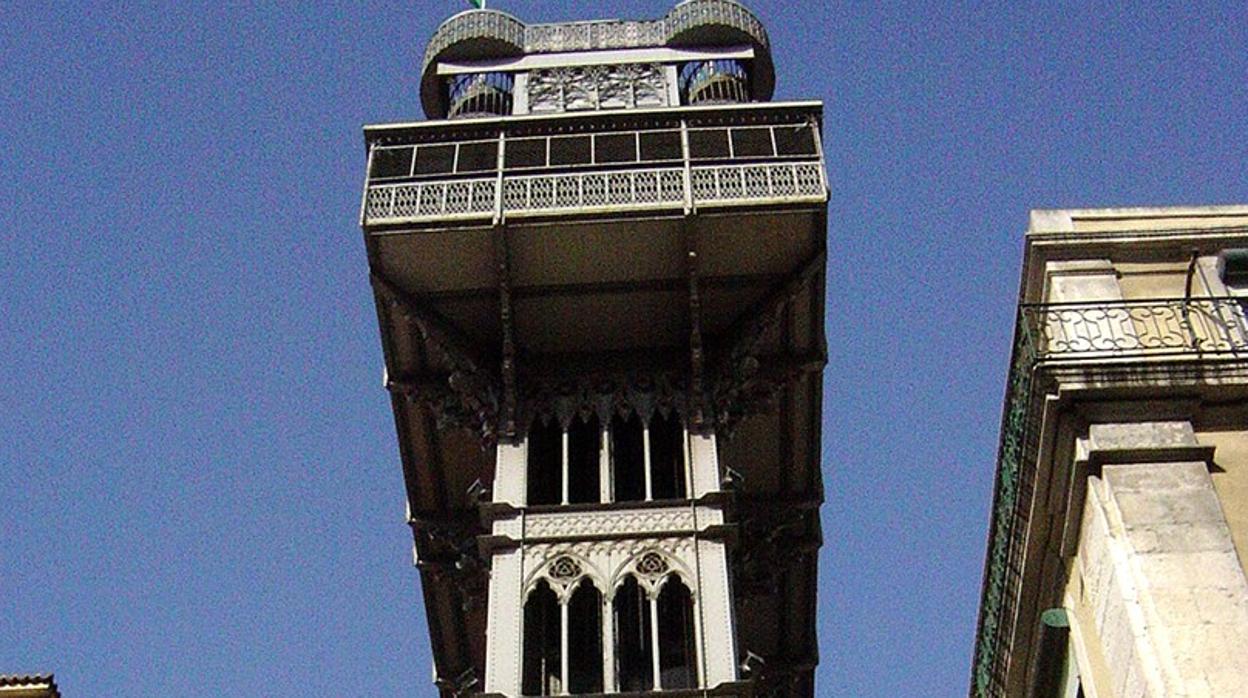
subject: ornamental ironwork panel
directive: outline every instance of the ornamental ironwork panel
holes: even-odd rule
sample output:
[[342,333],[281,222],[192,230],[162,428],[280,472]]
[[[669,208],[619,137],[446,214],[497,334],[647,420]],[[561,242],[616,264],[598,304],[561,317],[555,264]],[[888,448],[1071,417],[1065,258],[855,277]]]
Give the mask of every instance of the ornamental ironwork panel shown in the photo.
[[[502,179],[501,213],[518,214],[684,208],[686,197],[684,170],[677,167],[513,176]],[[788,163],[709,166],[691,168],[691,199],[694,204],[721,205],[822,201],[826,196],[819,163]],[[396,223],[423,220],[490,217],[496,213],[496,178],[371,185],[368,189],[365,204],[366,224]]]
[[1035,339],[1036,349],[1042,359],[1088,359],[1109,356],[1224,353],[1237,353],[1245,349],[1243,311],[1237,299],[1227,298],[1174,299],[1083,303],[1067,303],[1027,306],[1021,308],[1022,322]]
[[662,20],[650,21],[632,21],[607,20],[599,21],[527,26],[525,36],[525,50],[530,53],[543,53],[659,46],[663,45],[666,39],[666,26]]
[[365,217],[367,222],[394,222],[410,220],[467,217],[475,217],[493,214],[495,207],[496,179],[461,179],[459,180],[371,186],[368,190],[365,206]]
[[669,107],[668,91],[663,66],[654,63],[601,66],[567,67],[536,70],[529,73],[528,84],[529,112],[534,113],[551,113],[644,107]]

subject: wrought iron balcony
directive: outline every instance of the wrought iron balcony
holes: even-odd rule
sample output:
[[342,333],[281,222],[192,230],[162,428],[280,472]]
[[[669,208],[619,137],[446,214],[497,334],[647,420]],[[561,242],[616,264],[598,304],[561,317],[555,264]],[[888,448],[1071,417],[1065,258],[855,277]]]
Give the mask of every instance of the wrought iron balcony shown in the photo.
[[743,120],[739,126],[682,125],[630,130],[583,130],[563,123],[541,135],[533,135],[533,124],[497,127],[497,137],[456,140],[425,135],[420,142],[392,138],[373,140],[363,211],[364,225],[389,225],[501,220],[507,217],[661,211],[689,212],[700,207],[761,206],[826,202],[827,184],[816,120],[766,124]]
[[1025,305],[1020,308],[1020,321],[1033,361],[1078,360],[1243,354],[1248,351],[1248,335],[1246,331],[1244,310],[1240,299],[1224,297],[1207,298],[1138,300]]

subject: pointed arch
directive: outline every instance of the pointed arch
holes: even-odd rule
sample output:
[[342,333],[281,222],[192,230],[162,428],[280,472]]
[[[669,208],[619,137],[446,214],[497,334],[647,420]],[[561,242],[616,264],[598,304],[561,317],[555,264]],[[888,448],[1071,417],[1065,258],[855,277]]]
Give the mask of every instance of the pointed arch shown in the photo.
[[528,432],[527,441],[527,496],[526,503],[530,506],[551,505],[560,504],[562,495],[562,430],[555,420],[543,420],[539,418],[534,420]]
[[611,444],[610,449],[614,481],[615,501],[620,502],[644,501],[648,499],[648,485],[649,474],[646,468],[646,457],[644,443],[644,426],[642,421],[633,411],[623,415],[617,413],[613,416],[610,430]]
[[[552,554],[536,566],[523,581],[526,595],[532,592],[540,582],[545,581],[556,593],[559,598],[566,600],[578,584],[584,580],[596,587],[600,594],[606,596],[610,588],[605,577],[599,568],[582,555],[568,550],[562,550]],[[573,574],[556,574],[554,568],[566,559],[573,562],[580,571]]]
[[602,430],[597,415],[591,413],[588,418],[580,417],[573,420],[568,429],[568,463],[567,467],[568,479],[569,503],[598,503],[601,499],[600,468],[600,457]]
[[[672,555],[656,547],[647,547],[637,552],[615,568],[607,588],[613,595],[624,581],[625,577],[631,574],[636,576],[638,583],[653,596],[657,594],[670,578],[679,578],[689,590],[696,587],[693,576],[687,566]],[[666,568],[661,571],[651,568],[642,564],[652,556],[661,559]]]

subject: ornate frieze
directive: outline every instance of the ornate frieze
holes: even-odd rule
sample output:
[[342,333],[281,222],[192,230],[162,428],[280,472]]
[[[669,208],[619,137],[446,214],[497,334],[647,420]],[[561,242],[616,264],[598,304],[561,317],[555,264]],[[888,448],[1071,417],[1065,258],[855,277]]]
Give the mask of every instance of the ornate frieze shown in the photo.
[[525,525],[525,537],[529,539],[543,539],[594,536],[641,536],[659,533],[694,532],[696,524],[694,512],[686,506],[676,509],[639,509],[616,511],[536,513],[528,515]]
[[532,71],[528,77],[528,101],[530,113],[543,113],[668,106],[669,102],[665,74],[662,65],[652,63],[600,66],[581,66],[544,69]]
[[528,26],[525,35],[525,50],[530,53],[550,53],[576,51],[662,46],[667,38],[667,29],[664,20],[639,21],[607,20],[601,21],[534,25]]

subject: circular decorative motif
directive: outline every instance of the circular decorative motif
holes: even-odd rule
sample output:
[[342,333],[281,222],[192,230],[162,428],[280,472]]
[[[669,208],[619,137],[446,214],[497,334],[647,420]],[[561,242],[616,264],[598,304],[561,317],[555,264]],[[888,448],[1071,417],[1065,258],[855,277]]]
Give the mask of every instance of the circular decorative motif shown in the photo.
[[654,578],[659,577],[667,573],[670,569],[668,564],[664,557],[656,553],[651,552],[643,556],[636,566],[637,572],[643,576],[649,578]]
[[579,563],[571,557],[564,556],[554,561],[550,566],[548,574],[551,579],[562,582],[567,582],[575,579],[582,574],[582,569]]

